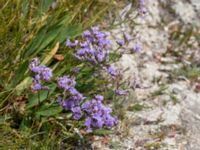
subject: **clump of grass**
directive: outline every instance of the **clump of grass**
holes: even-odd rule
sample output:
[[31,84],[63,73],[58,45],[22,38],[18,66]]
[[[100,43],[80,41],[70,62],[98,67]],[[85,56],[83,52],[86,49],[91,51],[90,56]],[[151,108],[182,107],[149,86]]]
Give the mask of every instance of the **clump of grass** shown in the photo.
[[170,98],[174,105],[175,105],[179,102],[177,97],[171,92],[169,92],[169,94]]
[[[1,59],[0,60],[0,78],[0,87],[6,88],[11,81],[11,79],[15,76],[14,72],[18,69],[18,66],[22,66],[25,61],[37,55],[45,55],[49,50],[55,46],[55,42],[64,42],[67,36],[73,38],[79,34],[83,30],[80,28],[86,28],[92,25],[102,19],[107,10],[113,7],[113,1],[108,3],[103,1],[97,1],[99,0],[91,1],[87,0],[83,1],[80,0],[76,1],[63,1],[43,0],[39,1],[17,0],[8,0],[10,1],[5,1],[0,4],[0,44],[1,51],[0,54]],[[11,86],[13,88],[20,81],[16,81],[17,83]]]
[[174,70],[172,73],[172,77],[176,78],[180,76],[183,76],[193,81],[195,81],[199,80],[200,76],[200,68],[196,66],[185,66],[177,70]]
[[128,110],[131,111],[137,112],[138,111],[142,111],[145,107],[146,109],[146,106],[142,104],[135,104],[132,106],[128,107]]
[[169,88],[164,84],[162,85],[161,85],[159,89],[151,93],[151,96],[154,97],[164,94],[164,92],[167,91],[165,90]]
[[[3,121],[1,131],[1,138],[6,142],[0,143],[0,147],[4,149],[73,149],[75,144],[84,149],[84,146],[90,144],[91,138],[91,134],[82,138],[78,131],[71,132],[74,127],[74,122],[69,121],[67,115],[60,118],[44,117],[38,116],[33,110],[33,108],[30,109],[36,117],[35,119],[31,120],[29,114],[29,110],[23,110],[26,108],[23,105],[28,103],[31,94],[28,92],[31,81],[28,75],[28,67],[30,59],[38,55],[43,60],[45,65],[51,65],[57,74],[69,73],[71,68],[70,64],[77,64],[70,56],[71,54],[69,49],[60,45],[64,44],[66,38],[73,39],[82,33],[83,29],[92,26],[101,20],[108,9],[112,9],[114,0],[109,2],[97,0],[93,1],[88,0],[68,1],[38,0],[33,1],[23,0],[9,0],[1,3],[0,6],[0,58],[0,114],[4,117],[8,115],[12,116],[12,117]],[[88,86],[82,87],[83,90],[87,90],[91,89],[94,81],[87,80],[92,73],[90,68],[89,70],[85,70],[85,78]],[[56,60],[53,56],[57,53],[65,59],[62,61]],[[49,112],[44,112],[48,115],[54,113],[51,109]],[[102,134],[106,134],[107,131],[101,131]],[[18,102],[17,97],[21,97]],[[55,109],[59,112],[59,107]],[[79,127],[80,123],[75,125]],[[66,126],[61,125],[66,123]],[[63,49],[61,51],[57,49]],[[37,121],[38,118],[40,122]]]

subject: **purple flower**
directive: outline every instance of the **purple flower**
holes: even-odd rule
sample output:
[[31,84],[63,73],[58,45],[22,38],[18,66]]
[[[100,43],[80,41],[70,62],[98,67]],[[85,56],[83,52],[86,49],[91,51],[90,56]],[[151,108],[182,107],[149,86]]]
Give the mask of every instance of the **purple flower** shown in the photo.
[[107,70],[110,75],[114,78],[118,75],[118,73],[116,69],[112,66],[110,65]]
[[105,40],[106,35],[102,32],[98,31],[94,32],[95,36],[98,40],[103,39],[101,40]]
[[134,51],[136,52],[140,52],[142,48],[141,49],[141,44],[137,42],[134,47]]
[[62,105],[62,98],[60,97],[59,96],[56,100],[57,103],[61,105]]
[[122,96],[128,95],[128,91],[124,90],[120,90],[118,89],[115,91],[117,95]]
[[92,125],[97,128],[102,128],[104,123],[103,119],[99,114],[95,114],[92,116],[93,120],[93,124]]
[[145,14],[147,11],[145,7],[145,0],[139,0],[139,11],[141,14]]
[[57,78],[58,86],[63,89],[68,90],[71,88],[75,88],[74,87],[76,83],[75,80],[72,79],[67,76],[62,76],[64,77],[59,77]]
[[111,40],[107,40],[103,38],[100,38],[98,41],[98,46],[101,48],[107,48],[105,49],[109,48],[112,43]]
[[45,81],[49,81],[51,79],[52,75],[52,70],[49,68],[43,65],[39,65],[40,63],[39,59],[38,58],[34,58],[30,64],[29,67],[31,71],[35,74],[34,77],[33,81],[32,88],[33,91],[37,91],[43,89],[48,89],[48,88],[44,86],[43,87],[41,83],[43,79],[44,82]]
[[116,41],[119,46],[123,46],[125,43],[125,41],[123,40],[118,40]]
[[125,42],[128,42],[133,39],[131,37],[129,34],[125,33],[124,34],[124,38]]
[[104,35],[107,36],[105,37],[110,36],[110,32],[106,32],[108,31],[104,32]]
[[49,68],[45,66],[41,66],[40,72],[38,73],[40,73],[43,80],[48,81],[51,79],[52,75],[52,70]]
[[83,37],[87,37],[92,35],[91,34],[89,30],[87,30],[83,32]]
[[77,91],[78,90],[71,88],[74,90],[69,89],[71,90],[69,91],[71,95],[71,99],[72,98],[77,101],[83,100],[85,97],[83,97],[83,95]]
[[97,60],[100,62],[102,62],[105,58],[106,55],[105,54],[103,51],[99,51],[97,55]]
[[101,95],[97,95],[96,94],[95,99],[99,101],[103,101],[104,97]]
[[36,57],[35,59],[34,57],[29,66],[29,67],[32,72],[37,72],[37,67],[40,63],[39,59]]
[[95,32],[99,31],[99,27],[98,26],[94,26],[93,28],[92,26],[92,31]]
[[90,100],[83,103],[81,108],[85,113],[87,117],[85,121],[85,125],[87,130],[91,131],[93,127],[94,128],[102,128],[103,126],[110,127],[111,127],[117,124],[117,119],[111,116],[112,109],[103,105],[103,96],[99,95],[95,96],[95,99]]
[[78,50],[76,54],[78,55],[76,56],[83,57],[85,54],[86,56],[87,48],[82,48]]
[[31,87],[33,91],[38,91],[42,89],[42,85],[41,84],[37,82],[33,82],[33,83],[32,87]]
[[81,42],[80,45],[82,48],[87,47],[89,46],[87,41],[83,41],[85,42]]
[[74,104],[73,100],[69,99],[66,100],[65,99],[61,105],[62,105],[62,107],[66,110],[70,110],[73,106],[74,108]]
[[92,118],[91,117],[87,117],[84,124],[86,127],[87,132],[92,132],[91,126],[92,122]]
[[37,73],[34,77],[34,78],[36,81],[40,81],[41,80],[41,76],[38,74]]
[[87,101],[83,103],[81,107],[82,107],[83,110],[88,111],[89,111],[90,105],[91,105],[89,101]]
[[58,86],[62,89],[63,89],[67,92],[67,96],[65,100],[63,101],[59,100],[62,98],[58,98],[57,101],[63,108],[63,109],[71,111],[73,115],[73,119],[78,120],[82,117],[82,111],[80,105],[80,101],[84,99],[83,95],[76,90],[78,89],[75,89],[75,84],[76,84],[75,80],[72,79],[67,76],[65,76],[57,78]]
[[69,47],[76,47],[78,44],[78,40],[75,40],[74,43],[72,42],[68,39],[66,42],[66,45]]
[[118,122],[117,118],[113,117],[112,117],[109,115],[104,118],[104,122],[107,127],[112,127],[118,123]]
[[[74,56],[78,59],[82,61],[87,61],[93,64],[103,63],[103,62],[107,61],[108,57],[107,59],[106,55],[111,44],[111,40],[105,38],[111,34],[108,32],[104,32],[100,31],[98,26],[94,26],[96,27],[92,27],[91,30],[87,30],[83,32],[81,41],[77,46],[76,52],[75,52]],[[72,42],[68,41],[69,44],[67,45],[71,45],[71,43]],[[106,60],[105,58],[106,56]]]
[[40,73],[41,71],[41,67],[37,66],[33,67],[32,66],[31,71],[34,73]]
[[79,106],[75,106],[77,107],[74,107],[71,109],[73,113],[73,117],[75,120],[79,120],[82,116],[81,112],[82,112],[80,107]]
[[72,87],[68,89],[70,90],[69,91],[71,95],[76,95],[80,93],[73,87]]

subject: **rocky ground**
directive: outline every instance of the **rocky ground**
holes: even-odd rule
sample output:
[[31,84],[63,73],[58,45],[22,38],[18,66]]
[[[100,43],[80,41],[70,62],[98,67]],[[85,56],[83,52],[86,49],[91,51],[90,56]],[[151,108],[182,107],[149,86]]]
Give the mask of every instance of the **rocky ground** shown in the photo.
[[123,105],[127,110],[124,118],[114,130],[114,134],[108,137],[95,137],[95,142],[92,147],[96,150],[116,149],[127,150],[125,149],[135,150],[200,150],[200,91],[198,86],[200,79],[200,41],[199,37],[200,17],[200,0],[146,0],[147,15],[135,17],[135,11],[129,2],[121,11],[118,20],[129,20],[119,26],[111,31],[114,36],[122,37],[124,31],[129,32],[130,35],[135,37],[128,47],[131,48],[137,42],[135,39],[142,42],[142,52],[134,54],[124,54],[116,65],[123,71],[124,80],[128,81],[130,94]]

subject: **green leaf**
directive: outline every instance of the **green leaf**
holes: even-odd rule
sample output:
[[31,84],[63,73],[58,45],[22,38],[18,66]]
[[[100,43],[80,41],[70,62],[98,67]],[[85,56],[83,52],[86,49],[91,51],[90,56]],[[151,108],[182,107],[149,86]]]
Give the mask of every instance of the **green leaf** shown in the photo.
[[16,86],[16,84],[18,84],[25,76],[25,74],[27,70],[29,63],[28,59],[27,61],[26,61],[20,65],[20,66],[16,72],[14,79],[13,79],[11,84],[12,88],[14,86]]
[[29,96],[29,101],[26,107],[26,109],[29,109],[39,104],[40,103],[41,103],[45,100],[46,100],[48,96],[49,96],[54,92],[56,88],[56,84],[52,84],[48,86],[49,88],[49,92],[48,90],[44,90],[40,91],[37,93],[30,93]]
[[82,28],[81,24],[76,24],[78,25],[70,25],[66,28],[62,28],[62,30],[59,35],[57,39],[55,40],[61,42],[62,42],[68,38],[74,38],[82,33]]
[[48,117],[49,116],[54,116],[58,114],[63,110],[61,106],[57,105],[58,106],[52,106],[45,108],[39,109],[36,113],[36,115]]
[[38,10],[40,15],[41,13],[41,15],[48,10],[51,5],[53,1],[54,0],[40,0],[39,3],[39,9]]
[[45,37],[46,29],[47,31],[46,26],[43,26],[38,32],[37,34],[27,48],[26,48],[22,57],[26,58],[27,57],[28,57],[34,53],[38,48],[42,42]]
[[53,41],[55,41],[55,39],[58,35],[60,31],[60,26],[59,28],[55,27],[55,29],[47,32],[44,39],[39,47],[35,53],[35,54],[39,52],[45,48]]
[[17,96],[18,95],[19,95],[26,89],[30,86],[32,79],[30,77],[26,77],[23,81],[18,84],[15,89],[16,89]]
[[97,129],[93,131],[93,132],[94,135],[98,135],[102,136],[111,134],[113,132],[111,130],[105,129]]
[[129,107],[128,110],[131,111],[136,111],[134,112],[138,111],[142,111],[145,107],[144,105],[140,104],[136,104],[134,105]]

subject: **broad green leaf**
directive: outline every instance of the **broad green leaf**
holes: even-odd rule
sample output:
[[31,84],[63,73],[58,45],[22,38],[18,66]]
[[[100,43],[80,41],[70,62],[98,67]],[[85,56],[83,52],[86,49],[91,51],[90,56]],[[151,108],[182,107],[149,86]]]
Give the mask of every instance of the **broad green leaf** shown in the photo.
[[49,91],[45,90],[40,91],[37,93],[30,93],[29,96],[29,101],[26,107],[26,109],[29,109],[39,104],[40,103],[41,103],[45,100],[46,100],[48,96],[49,96],[54,92],[56,88],[56,84],[52,84],[47,87],[49,87]]
[[40,0],[39,3],[39,9],[38,10],[40,14],[42,14],[46,12],[49,8],[51,5],[53,1],[54,0]]
[[22,57],[25,58],[26,58],[33,54],[38,48],[42,42],[45,37],[46,29],[47,31],[46,26],[43,26],[38,32],[37,34],[27,48],[26,48]]
[[24,136],[29,136],[31,131],[31,127],[30,129],[32,120],[27,117],[24,117],[23,120],[22,120],[19,128],[21,132]]
[[22,4],[22,9],[23,17],[25,18],[27,16],[29,9],[28,11],[29,7],[29,4],[30,6],[29,0],[23,0],[21,6]]
[[62,28],[62,30],[56,40],[57,41],[62,42],[68,38],[74,38],[82,33],[82,29],[81,24],[76,24],[78,25],[70,25],[66,28]]
[[46,116],[46,117],[50,116],[54,116],[58,114],[63,110],[61,106],[57,105],[58,106],[49,106],[51,107],[41,109],[36,112],[36,115],[42,116]]
[[26,78],[16,86],[16,89],[15,87],[17,95],[20,95],[21,93],[22,92],[30,86],[32,81],[31,77],[28,77]]
[[58,35],[60,31],[60,28],[56,28],[56,29],[49,31],[45,34],[45,37],[40,45],[37,49],[38,50],[34,51],[34,55],[36,55],[46,48],[50,43],[51,45],[51,42],[55,41],[55,39]]
[[13,79],[11,84],[12,88],[14,86],[16,86],[16,84],[18,84],[23,78],[24,80],[25,75],[25,71],[26,73],[29,64],[28,60],[26,61],[20,65],[20,66],[16,72],[14,79]]

